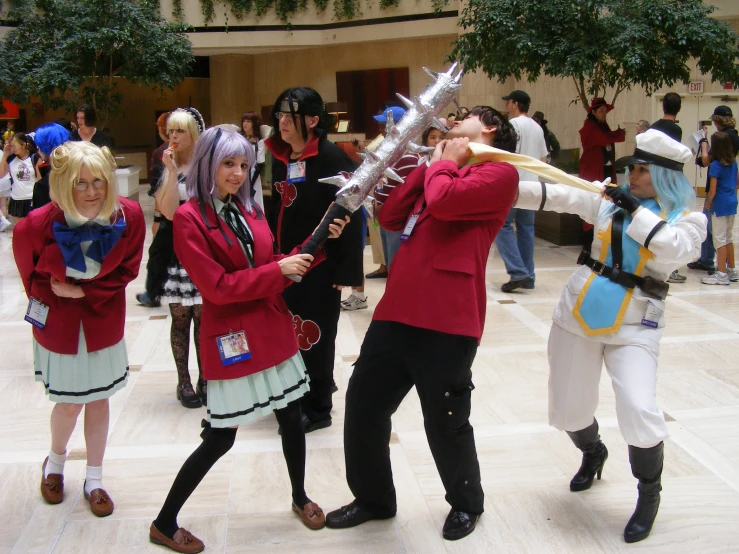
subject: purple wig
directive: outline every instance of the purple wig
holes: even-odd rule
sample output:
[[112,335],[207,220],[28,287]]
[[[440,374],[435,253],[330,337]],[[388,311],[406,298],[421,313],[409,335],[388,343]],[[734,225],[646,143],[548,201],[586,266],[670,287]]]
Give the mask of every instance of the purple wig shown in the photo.
[[241,156],[245,157],[248,167],[245,173],[245,181],[235,195],[248,212],[252,213],[252,201],[250,197],[250,188],[247,182],[255,163],[254,150],[245,138],[238,133],[215,127],[207,130],[197,140],[186,182],[187,193],[190,198],[198,198],[200,194],[206,203],[212,204],[213,199],[218,197],[216,178],[217,171],[221,163],[226,159]]

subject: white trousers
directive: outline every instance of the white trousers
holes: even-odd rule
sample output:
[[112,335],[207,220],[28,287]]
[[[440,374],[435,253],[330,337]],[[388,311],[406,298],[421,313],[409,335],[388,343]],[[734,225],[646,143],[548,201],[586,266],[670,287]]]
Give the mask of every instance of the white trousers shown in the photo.
[[548,355],[550,368],[549,389],[549,424],[560,430],[578,431],[592,424],[599,399],[599,383],[604,362],[611,379],[616,401],[617,418],[622,435],[629,445],[644,448],[653,447],[669,436],[663,414],[656,403],[656,382],[658,350],[639,344],[616,345],[603,343],[594,338],[586,338],[567,331],[555,322],[551,329],[548,346]]

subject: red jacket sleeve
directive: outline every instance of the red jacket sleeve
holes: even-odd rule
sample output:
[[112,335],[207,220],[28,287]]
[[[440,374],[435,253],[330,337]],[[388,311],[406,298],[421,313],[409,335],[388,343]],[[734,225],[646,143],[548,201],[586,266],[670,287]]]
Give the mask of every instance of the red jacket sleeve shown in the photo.
[[425,175],[425,187],[424,191],[428,211],[437,219],[443,221],[466,220],[482,220],[489,219],[495,214],[502,211],[508,212],[514,201],[518,184],[518,173],[512,165],[505,163],[482,163],[471,166],[468,173],[463,177],[459,177],[459,171],[455,162],[448,160],[442,160],[431,165]]
[[625,141],[625,129],[619,129],[612,131],[605,131],[595,123],[588,119],[580,130],[581,140],[584,149],[592,148],[597,146],[601,147],[605,147],[611,144]]
[[86,299],[92,307],[96,308],[106,302],[113,296],[125,288],[129,282],[133,281],[138,275],[143,254],[143,247],[146,230],[145,221],[142,209],[138,204],[131,203],[131,208],[126,211],[126,230],[123,235],[127,237],[126,250],[120,265],[114,270],[104,276],[86,281],[80,281],[79,285],[85,294]]
[[283,276],[277,261],[285,256],[275,254],[274,261],[255,268],[248,268],[228,273],[215,259],[201,223],[193,219],[190,214],[178,210],[175,214],[173,222],[175,230],[174,237],[174,247],[177,257],[202,296],[209,301],[219,305],[255,300],[281,293],[285,288],[287,280]]
[[34,239],[43,236],[42,232],[33,225],[35,219],[29,216],[20,220],[14,229],[12,242],[15,261],[17,267],[27,296],[30,298],[32,278],[39,256],[40,245],[36,244]]
[[396,231],[403,230],[408,219],[419,196],[423,194],[424,186],[424,177],[428,169],[425,163],[419,166],[407,176],[404,183],[397,184],[383,205],[378,216],[378,220],[381,226],[387,230],[392,231]]

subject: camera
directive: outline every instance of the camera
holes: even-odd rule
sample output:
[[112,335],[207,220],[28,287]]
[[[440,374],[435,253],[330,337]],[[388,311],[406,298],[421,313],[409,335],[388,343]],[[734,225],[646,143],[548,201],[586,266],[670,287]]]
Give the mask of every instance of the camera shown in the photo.
[[703,130],[704,127],[709,127],[713,124],[711,120],[700,120],[698,124],[698,130]]

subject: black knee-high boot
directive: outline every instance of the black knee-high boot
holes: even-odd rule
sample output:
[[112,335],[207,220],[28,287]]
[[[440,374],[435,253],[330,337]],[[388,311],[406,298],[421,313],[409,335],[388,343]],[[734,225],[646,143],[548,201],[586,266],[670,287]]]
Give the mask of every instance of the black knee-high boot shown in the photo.
[[597,420],[594,419],[593,424],[583,429],[573,432],[567,431],[567,433],[577,448],[583,452],[583,456],[581,465],[578,471],[572,479],[570,483],[570,490],[574,492],[586,490],[590,488],[596,475],[599,481],[601,478],[603,467],[608,457],[608,452],[604,444],[600,439]]
[[628,447],[633,476],[639,480],[638,489],[639,494],[635,510],[624,530],[624,538],[627,543],[638,542],[648,537],[657,514],[660,502],[661,477],[664,455],[664,442],[650,448],[640,448],[633,446]]

